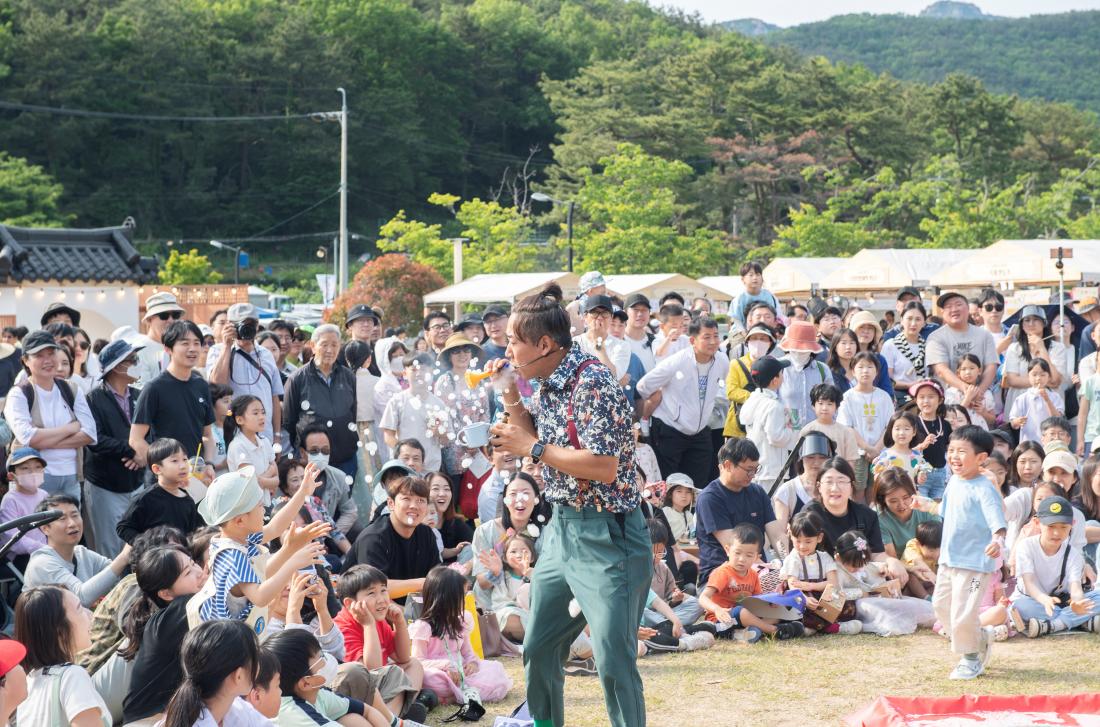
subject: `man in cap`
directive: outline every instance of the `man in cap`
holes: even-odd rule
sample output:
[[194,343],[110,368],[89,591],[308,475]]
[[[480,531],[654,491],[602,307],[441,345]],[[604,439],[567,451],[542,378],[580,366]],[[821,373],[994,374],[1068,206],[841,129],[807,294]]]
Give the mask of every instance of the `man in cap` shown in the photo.
[[[927,338],[925,363],[935,376],[946,385],[967,392],[962,403],[967,408],[974,402],[980,402],[985,393],[995,382],[999,360],[996,345],[991,332],[969,322],[969,300],[960,293],[951,291],[939,295],[937,306],[941,310],[945,323]],[[960,358],[967,353],[975,355],[981,363],[983,374],[976,387],[970,388],[955,373]]]
[[256,345],[255,339],[259,329],[258,311],[251,303],[236,303],[230,307],[223,333],[224,344],[212,346],[208,354],[207,378],[210,383],[228,385],[233,389],[234,398],[248,393],[257,397],[264,405],[268,415],[265,422],[265,434],[272,443],[276,442],[275,433],[280,432],[282,419],[280,401],[284,388],[275,359],[265,347]]
[[584,328],[584,318],[585,304],[588,297],[594,295],[606,295],[607,291],[605,279],[599,271],[589,271],[582,276],[579,281],[580,295],[565,308],[570,315],[574,334],[579,334]]
[[135,385],[139,390],[156,378],[167,368],[169,357],[162,343],[162,337],[166,329],[172,322],[180,320],[184,315],[185,311],[179,304],[176,296],[169,292],[159,292],[146,298],[146,312],[143,320],[146,324],[145,340],[141,341],[142,349],[138,355],[138,363],[133,372],[137,381]]
[[[902,331],[901,318],[907,305],[912,301],[921,302],[920,290],[909,285],[900,289],[897,295],[895,305],[895,318],[897,322],[885,331],[881,340],[885,341],[895,337]],[[925,339],[938,327],[934,324],[926,323],[919,335],[921,339]]]
[[115,526],[135,498],[143,482],[143,469],[136,460],[136,452],[129,446],[128,439],[139,393],[133,386],[134,378],[131,372],[137,363],[137,354],[142,349],[120,339],[109,343],[100,353],[101,370],[98,385],[88,394],[88,404],[95,421],[98,435],[96,443],[89,445],[85,465],[86,508],[95,550],[106,557],[117,556],[124,544],[117,534]]
[[611,336],[610,329],[614,306],[611,298],[605,295],[588,295],[585,304],[585,333],[574,338],[582,350],[597,358],[612,371],[616,379],[622,382],[628,371],[630,356],[630,348],[625,341]]
[[40,322],[41,327],[45,328],[49,324],[57,322],[63,323],[73,327],[79,327],[81,318],[80,312],[64,303],[60,302],[54,302],[49,305],[41,317]]
[[482,316],[483,325],[488,339],[482,345],[486,361],[505,357],[507,345],[507,326],[509,315],[507,310],[503,306],[495,305],[490,305],[485,310]]
[[463,317],[453,328],[454,333],[462,333],[469,339],[480,346],[485,339],[485,329],[482,317],[475,313]]
[[661,396],[654,412],[651,424],[651,436],[661,472],[666,476],[674,472],[684,473],[696,482],[707,482],[717,476],[717,466],[710,430],[711,418],[718,403],[725,401],[724,383],[729,369],[729,359],[719,351],[720,339],[717,323],[712,318],[699,317],[694,320],[688,330],[691,346],[664,359],[642,378],[638,385],[638,394],[647,398],[660,391]]
[[372,344],[377,340],[381,319],[377,312],[368,305],[364,304],[357,304],[350,309],[345,324],[345,329],[350,337],[350,339]]
[[649,327],[651,312],[651,305],[648,298],[643,293],[634,293],[627,297],[624,303],[624,309],[628,317],[624,334],[624,339],[630,347],[631,353],[637,356],[646,372],[652,370],[656,363],[653,347],[654,336]]

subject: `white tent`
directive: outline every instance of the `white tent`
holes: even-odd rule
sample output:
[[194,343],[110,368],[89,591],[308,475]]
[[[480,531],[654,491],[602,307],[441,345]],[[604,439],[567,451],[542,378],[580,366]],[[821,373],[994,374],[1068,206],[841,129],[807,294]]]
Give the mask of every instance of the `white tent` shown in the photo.
[[933,275],[948,266],[961,261],[975,254],[975,250],[935,249],[864,249],[854,255],[822,279],[820,287],[831,292],[886,290],[896,290],[904,286],[927,287]]
[[729,301],[732,296],[717,287],[713,287],[681,274],[637,274],[633,275],[604,275],[608,292],[624,298],[632,293],[641,293],[655,303],[668,292],[676,292],[683,296],[690,307],[693,298],[704,297],[713,301]]
[[1056,261],[1051,255],[1051,250],[1060,247],[1067,251],[1072,250],[1072,257],[1064,260],[1065,282],[1070,283],[1100,280],[1100,240],[1001,240],[937,272],[931,279],[931,284],[944,289],[979,288],[992,285],[1007,288],[1031,285],[1057,285],[1059,278]]
[[466,303],[488,304],[493,303],[512,303],[537,291],[544,286],[555,281],[563,290],[567,301],[575,297],[579,289],[579,279],[576,274],[567,272],[541,272],[537,273],[483,274],[474,276],[459,283],[436,290],[424,296],[425,306],[445,304]]
[[736,298],[744,291],[745,287],[739,276],[707,276],[697,279],[700,283],[719,290],[729,296],[731,300]]
[[776,258],[763,270],[764,287],[779,297],[797,294],[808,295],[811,291],[821,287],[821,281],[830,273],[851,260],[851,258],[833,257],[823,257],[819,258]]

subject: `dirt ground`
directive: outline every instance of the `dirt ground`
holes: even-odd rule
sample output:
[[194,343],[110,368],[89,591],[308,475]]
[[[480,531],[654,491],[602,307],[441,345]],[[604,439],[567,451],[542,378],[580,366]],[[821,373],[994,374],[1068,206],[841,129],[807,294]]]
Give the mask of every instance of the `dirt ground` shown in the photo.
[[[1090,634],[1061,635],[1031,641],[1021,636],[997,645],[987,674],[970,683],[950,682],[946,677],[958,659],[952,658],[945,640],[925,630],[909,637],[887,638],[867,635],[814,637],[785,643],[763,642],[754,646],[722,641],[708,651],[647,657],[639,664],[645,687],[648,722],[652,727],[725,726],[842,725],[842,718],[882,695],[1037,694],[1096,692],[1100,681],[1100,639]],[[608,724],[598,678],[574,678],[565,681],[568,727],[600,727]],[[491,727],[494,715],[508,715],[523,698],[523,674],[520,659],[506,659],[505,666],[515,683],[507,701],[489,706],[480,724]],[[454,705],[434,709],[428,724],[438,725],[455,711]]]

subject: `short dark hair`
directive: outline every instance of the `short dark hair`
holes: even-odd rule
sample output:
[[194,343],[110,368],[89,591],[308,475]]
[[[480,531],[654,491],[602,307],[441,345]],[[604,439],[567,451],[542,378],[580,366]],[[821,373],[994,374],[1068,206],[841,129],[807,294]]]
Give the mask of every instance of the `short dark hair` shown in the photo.
[[730,536],[733,541],[746,545],[755,545],[759,547],[763,544],[763,533],[757,526],[751,523],[740,523],[733,528]]
[[682,305],[673,303],[662,305],[658,311],[658,319],[662,324],[673,318],[680,318],[684,315],[685,311]]
[[877,373],[876,375],[881,374],[882,368],[880,359],[878,354],[870,351],[863,351],[856,354],[852,359],[851,365],[854,370],[855,365],[861,362],[869,362],[874,365]]
[[810,400],[812,405],[822,400],[833,402],[839,407],[843,399],[841,392],[835,385],[826,383],[814,385],[810,392]]
[[420,352],[422,353],[410,352],[403,359],[403,366],[407,368],[411,367],[428,368],[436,366],[436,358],[428,353]]
[[157,465],[161,464],[164,460],[178,452],[183,452],[186,456],[186,451],[183,445],[177,440],[170,438],[160,438],[151,443],[148,448],[147,459],[149,466]]
[[295,686],[301,678],[309,675],[309,663],[323,651],[317,639],[309,630],[296,628],[278,631],[265,639],[264,648],[275,656],[279,663],[280,686],[282,693],[289,696],[294,694]]
[[330,436],[326,427],[318,418],[311,416],[300,421],[297,430],[298,441],[304,449],[306,439],[313,434],[323,434],[328,438],[331,444],[332,437]]
[[[789,524],[790,533],[792,537],[816,537],[826,533],[824,521],[821,516],[811,510],[803,509],[794,515]],[[824,541],[818,546],[819,550],[824,549],[825,546]]]
[[856,484],[856,476],[855,471],[850,462],[842,457],[835,456],[828,459],[822,464],[821,473],[831,470],[839,472],[850,479],[853,489]]
[[921,429],[921,425],[918,419],[917,415],[907,410],[899,410],[894,413],[889,420],[883,435],[883,443],[888,447],[893,447],[895,442],[892,432],[893,425],[899,420],[906,420],[914,430],[914,439],[910,444],[911,448],[916,442],[916,435]]
[[36,508],[36,512],[44,512],[48,510],[53,509],[60,505],[67,505],[75,507],[79,509],[80,503],[78,500],[70,495],[58,493],[50,496],[44,499]]
[[365,564],[358,564],[341,574],[336,588],[337,596],[341,599],[355,600],[359,592],[378,584],[388,584],[388,579],[385,573],[373,566]]
[[261,646],[259,653],[258,666],[255,681],[255,686],[267,689],[275,677],[279,675],[280,663],[277,657],[270,651]]
[[205,567],[208,563],[209,547],[212,540],[216,537],[220,537],[220,528],[215,525],[201,527],[188,535],[188,546],[192,559],[201,566]]
[[399,441],[394,448],[393,454],[396,459],[403,447],[408,447],[416,449],[420,451],[422,456],[426,456],[426,451],[424,446],[417,438],[407,438]]
[[[53,322],[45,326],[43,329],[56,339],[67,337],[74,338],[78,329],[74,326],[61,322]],[[58,313],[64,313],[64,311],[58,311]]]
[[279,330],[284,330],[290,333],[293,333],[294,329],[293,325],[287,321],[282,319],[275,319],[266,325],[267,330],[273,332]]
[[568,349],[572,344],[572,326],[570,316],[562,305],[564,295],[561,288],[557,284],[551,283],[538,292],[522,299],[513,307],[511,319],[513,334],[520,341],[530,344],[535,344],[545,335],[563,349]]
[[747,305],[744,311],[746,320],[753,311],[759,308],[765,308],[775,316],[778,314],[774,306],[764,301],[753,301]]
[[952,432],[949,441],[962,441],[969,442],[973,447],[976,453],[990,454],[993,450],[993,437],[984,429],[975,425],[966,425]]
[[1043,434],[1048,430],[1054,428],[1058,428],[1063,430],[1068,433],[1072,433],[1071,424],[1065,417],[1058,415],[1050,416],[1043,420],[1040,426],[1040,430]]
[[1004,302],[1004,297],[1000,292],[993,288],[988,287],[981,290],[977,300],[978,304],[983,304],[988,301],[993,300],[1003,304]]
[[428,332],[432,321],[440,318],[450,322],[452,321],[451,317],[445,312],[441,310],[431,310],[425,317],[423,321],[423,330]]
[[421,478],[412,476],[405,476],[397,480],[392,481],[386,486],[387,498],[394,499],[401,494],[407,494],[427,499],[430,495],[430,487],[427,481]]
[[747,438],[729,437],[718,451],[718,460],[719,464],[727,461],[736,465],[746,461],[759,461],[760,457],[759,451],[754,443]]
[[211,403],[227,396],[232,397],[234,393],[232,387],[226,384],[212,383],[209,386]]
[[682,307],[686,302],[682,294],[675,291],[670,291],[662,296],[658,303],[658,308],[663,307],[668,300],[677,300]]
[[931,520],[920,523],[917,527],[915,533],[916,539],[920,545],[929,548],[941,548],[943,527],[941,520]]
[[759,262],[753,261],[747,261],[740,266],[739,275],[743,276],[751,272],[759,274],[763,274],[763,267]]
[[204,338],[201,331],[196,324],[188,320],[178,320],[171,323],[165,330],[162,336],[162,343],[165,348],[170,350],[179,342],[183,340],[189,333],[194,335],[197,340],[201,343]]
[[878,475],[874,480],[869,501],[878,505],[880,512],[885,512],[887,508],[885,502],[887,495],[897,489],[902,489],[912,496],[917,494],[916,488],[909,474],[903,469],[896,467],[889,467]]
[[814,318],[815,323],[819,323],[825,316],[834,315],[839,318],[843,318],[843,312],[835,306],[826,306],[818,312],[818,313]]
[[1037,357],[1032,359],[1028,365],[1027,370],[1029,372],[1035,368],[1040,368],[1048,374],[1052,374],[1052,370],[1048,361],[1043,358]]
[[68,663],[74,658],[72,629],[65,611],[64,601],[66,589],[55,584],[25,589],[18,597],[15,605],[14,639],[25,645],[26,651],[22,664],[27,671]]
[[688,329],[688,334],[692,337],[700,335],[703,329],[718,329],[718,322],[712,318],[701,316],[697,316],[690,322]]
[[669,529],[661,521],[656,518],[652,518],[646,521],[649,530],[651,542],[653,545],[667,543],[670,536]]

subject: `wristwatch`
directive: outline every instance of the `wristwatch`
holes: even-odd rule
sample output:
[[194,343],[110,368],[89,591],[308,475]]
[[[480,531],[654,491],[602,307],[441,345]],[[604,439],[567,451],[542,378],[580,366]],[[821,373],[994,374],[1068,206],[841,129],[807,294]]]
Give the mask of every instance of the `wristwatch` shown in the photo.
[[540,463],[541,458],[543,455],[546,445],[540,441],[536,441],[532,446],[530,454],[532,461],[536,464]]

